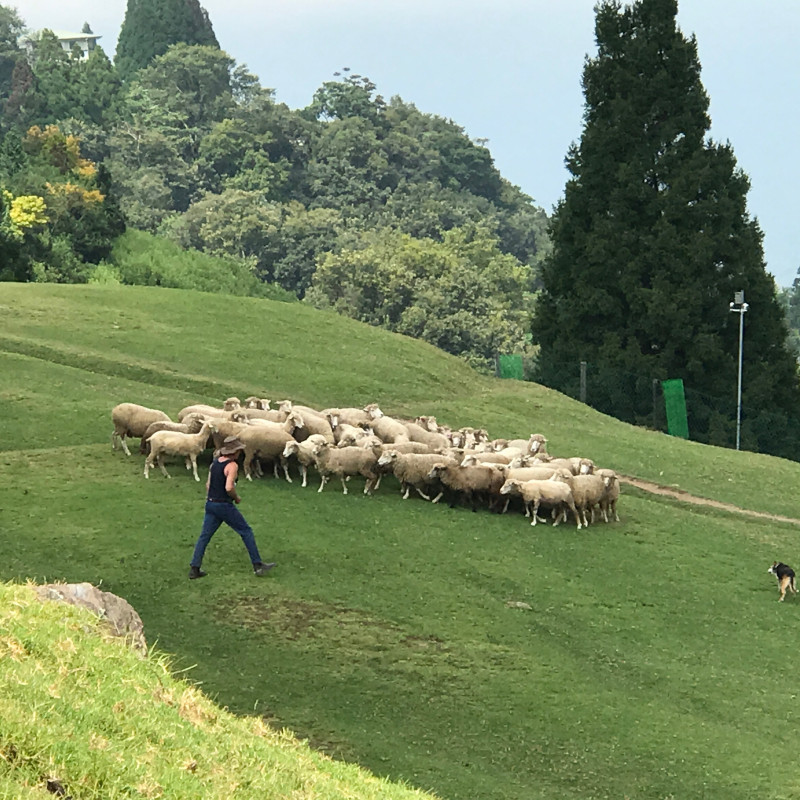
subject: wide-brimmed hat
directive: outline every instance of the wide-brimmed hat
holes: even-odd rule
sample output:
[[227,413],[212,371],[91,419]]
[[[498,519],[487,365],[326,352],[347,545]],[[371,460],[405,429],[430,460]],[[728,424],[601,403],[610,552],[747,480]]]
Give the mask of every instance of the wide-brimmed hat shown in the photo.
[[218,452],[219,455],[231,455],[245,449],[244,443],[236,436],[228,436],[223,442]]

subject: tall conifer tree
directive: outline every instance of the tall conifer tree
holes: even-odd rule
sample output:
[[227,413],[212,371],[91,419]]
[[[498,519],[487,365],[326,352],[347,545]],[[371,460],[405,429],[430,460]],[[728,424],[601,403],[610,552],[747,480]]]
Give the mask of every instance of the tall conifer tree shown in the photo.
[[172,45],[179,42],[201,45],[219,46],[207,13],[197,0],[128,0],[125,18],[120,31],[115,58],[116,67],[121,78],[126,81],[138,70],[148,65],[155,56],[162,55]]
[[596,7],[597,56],[587,59],[583,72],[584,126],[580,143],[571,147],[566,162],[571,176],[550,224],[554,247],[541,272],[544,286],[534,322],[534,336],[541,346],[538,380],[576,395],[580,361],[588,361],[593,376],[587,401],[604,411],[633,422],[651,421],[653,379],[682,378],[689,392],[690,436],[718,444],[732,444],[735,430],[739,314],[728,313],[735,291],[744,290],[748,305],[744,354],[742,447],[797,456],[798,431],[793,416],[800,413],[797,367],[786,345],[786,330],[772,278],[765,271],[760,227],[747,212],[748,177],[738,168],[731,146],[709,140],[708,97],[701,82],[696,40],[684,36],[676,25],[677,0],[640,0],[630,5],[605,0]]

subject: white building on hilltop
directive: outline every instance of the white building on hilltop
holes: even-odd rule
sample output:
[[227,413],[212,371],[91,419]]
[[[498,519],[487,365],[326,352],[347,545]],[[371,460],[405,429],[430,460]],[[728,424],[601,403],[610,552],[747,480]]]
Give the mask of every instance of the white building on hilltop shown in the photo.
[[[82,54],[82,58],[86,58],[97,45],[97,40],[102,37],[91,32],[85,33],[77,33],[66,31],[46,29],[54,34],[65,51],[70,54],[76,44],[80,49]],[[32,55],[41,36],[44,30],[30,33],[22,37],[20,41],[21,46],[26,50],[29,56]]]

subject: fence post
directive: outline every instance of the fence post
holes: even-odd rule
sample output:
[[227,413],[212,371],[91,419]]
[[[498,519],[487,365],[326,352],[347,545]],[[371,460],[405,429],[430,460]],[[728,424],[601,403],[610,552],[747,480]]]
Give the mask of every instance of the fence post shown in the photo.
[[652,379],[652,391],[653,411],[653,415],[652,426],[653,430],[658,430],[657,416],[658,400],[658,388],[660,381],[657,379]]
[[586,404],[586,385],[587,361],[580,361],[580,402]]

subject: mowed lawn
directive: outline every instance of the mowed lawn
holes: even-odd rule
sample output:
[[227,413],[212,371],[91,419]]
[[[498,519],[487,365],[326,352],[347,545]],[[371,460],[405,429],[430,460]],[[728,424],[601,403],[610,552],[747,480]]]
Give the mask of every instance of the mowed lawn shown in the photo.
[[254,579],[238,536],[221,530],[206,553],[207,580],[189,582],[185,573],[202,517],[203,487],[177,461],[168,466],[172,479],[142,475],[143,457],[110,450],[110,408],[119,401],[140,402],[175,414],[185,404],[253,394],[323,406],[379,402],[388,414],[434,414],[449,425],[485,425],[493,436],[546,434],[551,453],[592,457],[599,465],[751,509],[799,518],[800,464],[702,446],[624,425],[539,386],[483,378],[434,348],[301,306],[156,289],[1,285],[0,299],[0,478],[5,489],[0,509],[0,579],[89,581],[128,599],[142,615],[149,643],[176,656],[176,663],[211,696],[238,713],[264,715],[275,727],[289,727],[324,752],[449,798],[790,798],[800,796],[795,764],[795,723],[794,630],[800,599],[780,603],[768,566],[776,559],[800,566],[797,526],[685,505],[623,487],[619,522],[577,531],[573,525],[531,527],[517,510],[502,516],[401,499],[392,479],[370,498],[355,478],[346,497],[334,482],[318,495],[316,476],[307,489],[269,477],[239,486],[263,555],[280,563],[268,579]]

